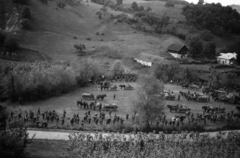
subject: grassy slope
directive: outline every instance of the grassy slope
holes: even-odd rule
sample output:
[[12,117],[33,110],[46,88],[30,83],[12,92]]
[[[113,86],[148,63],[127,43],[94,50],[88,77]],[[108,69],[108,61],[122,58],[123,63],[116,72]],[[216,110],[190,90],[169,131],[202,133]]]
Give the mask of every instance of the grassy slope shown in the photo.
[[[45,53],[54,59],[61,60],[76,60],[77,56],[73,47],[74,44],[84,43],[88,49],[96,45],[96,47],[104,45],[114,49],[120,50],[128,57],[132,57],[141,52],[147,50],[151,50],[157,53],[161,52],[164,56],[169,45],[174,42],[183,42],[175,37],[168,35],[164,35],[148,34],[134,30],[129,26],[125,24],[115,23],[111,20],[108,20],[111,14],[117,15],[122,13],[120,12],[116,12],[109,9],[107,15],[101,20],[94,14],[103,6],[92,3],[83,1],[81,5],[72,7],[68,6],[64,9],[57,8],[56,3],[51,1],[48,5],[43,4],[38,1],[32,1],[30,7],[35,17],[35,24],[34,31],[26,31],[22,33],[23,37],[21,44],[25,47],[40,51]],[[103,36],[95,36],[96,32],[102,33],[106,34]],[[87,36],[91,38],[91,42],[86,40]],[[74,35],[79,39],[73,39]],[[127,64],[131,66],[131,63]],[[103,41],[99,40],[103,39]]]

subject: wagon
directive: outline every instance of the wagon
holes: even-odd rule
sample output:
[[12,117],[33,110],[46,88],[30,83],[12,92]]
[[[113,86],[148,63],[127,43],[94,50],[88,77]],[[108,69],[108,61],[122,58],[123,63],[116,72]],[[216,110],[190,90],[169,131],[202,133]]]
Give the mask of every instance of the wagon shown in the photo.
[[109,111],[115,111],[119,108],[118,107],[116,103],[109,103],[111,104],[106,104],[104,105],[102,110]]
[[83,93],[82,96],[83,99],[86,100],[95,100],[95,98],[93,94],[91,93]]
[[129,85],[125,87],[124,90],[133,90],[134,88],[130,85]]
[[115,85],[108,88],[110,89],[108,90],[115,91],[117,90],[117,86]]

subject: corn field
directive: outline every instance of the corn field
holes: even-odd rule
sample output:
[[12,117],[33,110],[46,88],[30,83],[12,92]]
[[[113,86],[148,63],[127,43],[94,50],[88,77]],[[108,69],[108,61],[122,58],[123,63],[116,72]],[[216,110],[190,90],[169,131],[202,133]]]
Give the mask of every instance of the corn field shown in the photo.
[[222,133],[218,133],[216,137],[211,137],[208,135],[202,135],[198,133],[186,133],[184,132],[180,134],[176,134],[166,135],[162,133],[156,134],[149,134],[139,133],[135,135],[127,135],[129,136],[118,134],[110,134],[106,137],[99,133],[94,134],[96,135],[74,133],[69,136],[70,140],[69,139],[68,150],[69,154],[62,157],[77,158],[162,158],[160,157],[169,158],[240,158],[240,133],[234,132],[230,132],[227,134]]

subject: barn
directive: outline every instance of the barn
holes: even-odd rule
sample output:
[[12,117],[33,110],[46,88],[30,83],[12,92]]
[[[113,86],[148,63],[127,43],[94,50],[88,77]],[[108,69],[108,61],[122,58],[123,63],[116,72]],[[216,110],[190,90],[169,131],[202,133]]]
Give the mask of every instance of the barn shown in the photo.
[[182,58],[187,57],[188,52],[189,50],[186,45],[182,44],[172,43],[174,44],[171,44],[168,48],[168,53],[169,53],[175,58]]
[[134,60],[142,65],[150,67],[157,63],[159,63],[163,62],[164,58],[165,57],[161,57],[157,55],[147,53],[141,52],[143,53],[140,53],[137,57],[133,58]]

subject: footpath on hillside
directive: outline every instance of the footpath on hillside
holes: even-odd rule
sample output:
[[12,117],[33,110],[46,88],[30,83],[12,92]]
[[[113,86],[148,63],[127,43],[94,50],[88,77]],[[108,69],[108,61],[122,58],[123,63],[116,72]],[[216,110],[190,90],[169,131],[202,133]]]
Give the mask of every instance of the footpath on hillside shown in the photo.
[[[94,136],[96,133],[97,132],[92,132],[76,131],[58,131],[60,132],[54,131],[49,131],[31,130],[26,131],[28,132],[30,138],[31,138],[34,136],[33,140],[34,139],[54,140],[69,140],[69,136],[71,133],[75,133],[88,134],[94,137]],[[119,136],[119,135],[123,136],[128,140],[130,138],[134,138],[135,135],[134,134],[130,134],[112,133],[98,132],[97,133],[101,133],[104,138],[106,137],[113,136]],[[220,133],[218,132],[206,132],[202,133],[199,134],[203,134],[208,135],[211,137],[215,137]],[[226,133],[225,135],[226,137],[229,132],[239,132],[240,134],[240,130],[231,130],[227,131],[220,131]],[[165,136],[169,136],[173,134],[165,134]],[[157,137],[158,137],[158,134],[154,135]]]

